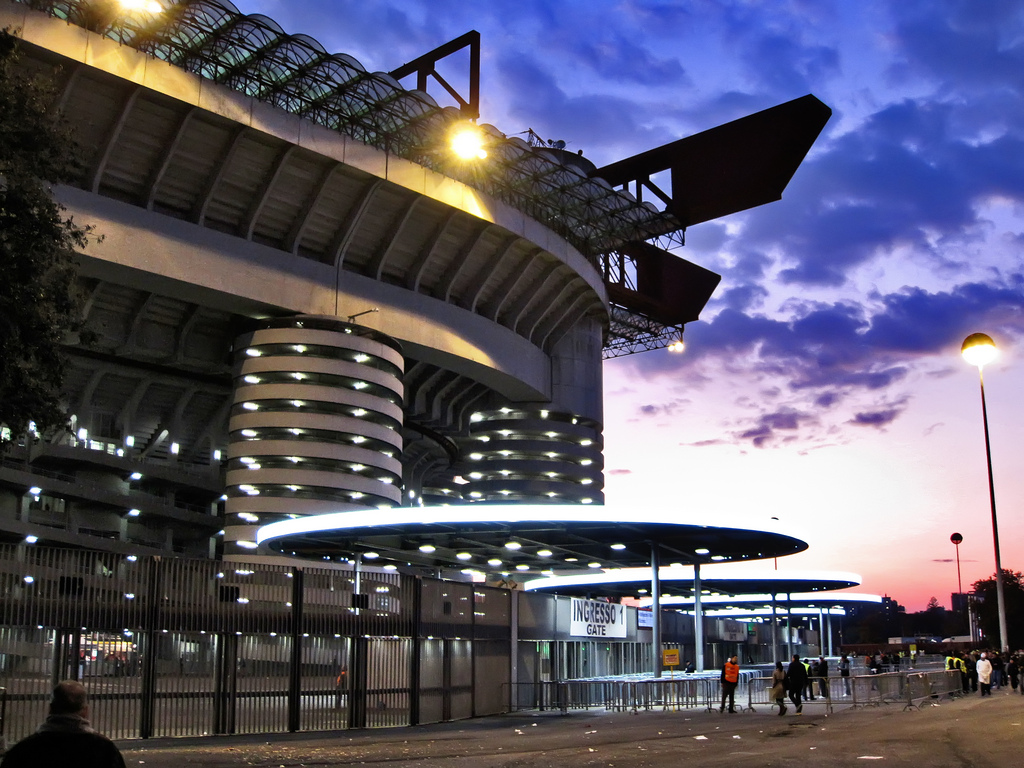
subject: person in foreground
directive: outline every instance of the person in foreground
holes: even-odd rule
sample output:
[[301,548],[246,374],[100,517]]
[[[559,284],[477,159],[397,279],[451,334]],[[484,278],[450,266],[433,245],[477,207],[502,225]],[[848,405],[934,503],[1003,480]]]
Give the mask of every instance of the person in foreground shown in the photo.
[[74,765],[78,768],[125,768],[124,760],[115,744],[107,737],[94,731],[89,722],[89,708],[85,687],[77,681],[63,681],[54,688],[49,707],[49,715],[36,731],[10,748],[0,762],[0,768],[48,768],[52,766]]

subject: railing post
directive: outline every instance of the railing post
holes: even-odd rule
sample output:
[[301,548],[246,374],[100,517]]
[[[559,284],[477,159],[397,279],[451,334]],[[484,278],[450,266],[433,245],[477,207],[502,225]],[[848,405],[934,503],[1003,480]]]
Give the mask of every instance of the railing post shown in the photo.
[[[422,678],[422,630],[423,578],[418,576],[413,579],[412,594],[412,612],[413,616],[412,647],[410,663],[410,725],[420,725],[420,705]],[[515,691],[515,681],[511,680],[510,690]]]
[[139,736],[144,739],[154,736],[156,680],[157,641],[162,591],[162,561],[160,557],[154,557],[149,560],[148,589],[148,603],[145,616],[144,643],[145,654],[141,664]]
[[237,688],[237,636],[232,632],[220,632],[217,636],[215,671],[214,714],[213,733],[218,734],[232,734],[235,730],[235,703]]
[[298,732],[301,728],[301,707],[303,624],[303,605],[304,589],[303,582],[304,570],[297,568],[292,568],[292,597],[291,624],[292,628],[291,649],[288,684],[288,732]]

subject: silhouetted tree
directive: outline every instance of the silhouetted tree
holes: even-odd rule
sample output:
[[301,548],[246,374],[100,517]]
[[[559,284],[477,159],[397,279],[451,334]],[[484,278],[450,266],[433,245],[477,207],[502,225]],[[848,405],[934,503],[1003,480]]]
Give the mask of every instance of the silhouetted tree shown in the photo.
[[85,246],[91,229],[78,226],[53,199],[49,185],[71,181],[81,172],[71,131],[58,112],[53,83],[43,76],[27,74],[19,65],[18,40],[6,29],[0,31],[0,277],[0,424],[9,428],[11,438],[23,434],[32,420],[40,431],[66,424],[67,415],[60,398],[66,361],[60,345],[78,326],[80,318],[75,286],[77,268],[74,251]]
[[[1004,569],[1002,573],[1006,612],[1008,637],[1007,641],[1011,649],[1020,649],[1024,644],[1024,574]],[[995,578],[976,581],[973,585],[974,592],[982,599],[978,607],[979,623],[990,645],[995,646],[999,644],[999,634],[998,613]]]

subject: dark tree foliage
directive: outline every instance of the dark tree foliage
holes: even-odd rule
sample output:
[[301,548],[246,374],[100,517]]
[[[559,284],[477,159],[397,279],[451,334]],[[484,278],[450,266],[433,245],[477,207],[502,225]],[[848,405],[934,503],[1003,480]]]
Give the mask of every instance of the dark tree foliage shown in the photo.
[[0,30],[0,421],[14,437],[25,433],[31,420],[40,431],[65,426],[68,416],[60,398],[66,365],[61,345],[80,323],[79,301],[75,290],[77,267],[74,250],[84,248],[91,229],[76,225],[51,195],[50,185],[71,181],[81,172],[70,128],[58,114],[53,83],[43,77],[26,74],[19,66],[18,40],[7,30]]
[[[1024,647],[1024,573],[1003,569],[1003,585],[1006,608],[1007,630],[1008,634],[1007,643],[1012,650]],[[999,632],[997,600],[995,578],[976,581],[973,585],[974,592],[983,599],[978,606],[979,622],[989,645],[994,647],[999,645]]]

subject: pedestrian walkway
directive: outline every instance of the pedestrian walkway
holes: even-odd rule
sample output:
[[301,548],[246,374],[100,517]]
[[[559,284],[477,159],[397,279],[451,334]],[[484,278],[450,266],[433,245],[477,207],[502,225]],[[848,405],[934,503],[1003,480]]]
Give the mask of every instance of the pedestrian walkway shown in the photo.
[[520,713],[423,727],[302,734],[121,742],[127,765],[148,768],[224,768],[249,765],[298,767],[386,765],[390,768],[547,768],[564,765],[633,768],[675,768],[688,763],[702,768],[779,765],[826,767],[863,766],[866,761],[881,761],[884,766],[944,768],[1001,768],[1018,764],[1024,731],[1024,696],[1003,690],[986,699],[970,696],[907,710],[898,703],[876,707],[839,709],[832,715],[806,707],[803,715],[781,717],[764,708],[732,715],[700,710],[621,712]]

